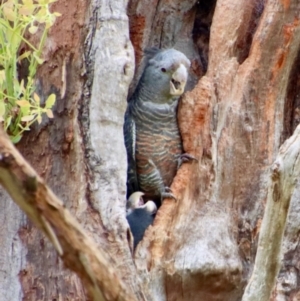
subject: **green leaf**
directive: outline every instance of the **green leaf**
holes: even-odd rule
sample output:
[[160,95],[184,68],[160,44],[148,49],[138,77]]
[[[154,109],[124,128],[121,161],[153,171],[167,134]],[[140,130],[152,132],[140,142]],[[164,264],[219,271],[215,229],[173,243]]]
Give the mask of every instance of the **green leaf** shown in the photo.
[[44,7],[42,7],[38,12],[36,15],[36,21],[40,23],[45,23],[47,19],[48,12],[46,8]]
[[37,93],[34,93],[33,96],[34,101],[38,104],[40,104],[40,98]]
[[2,3],[3,15],[7,20],[11,21],[14,21],[15,19],[14,7],[14,3],[10,1],[8,1],[3,4]]
[[24,6],[28,6],[33,5],[33,0],[24,0],[22,1],[24,5]]
[[33,26],[30,26],[28,30],[31,34],[35,34],[37,32],[38,28],[38,26],[31,25]]
[[51,109],[47,109],[46,113],[49,118],[53,118],[53,116],[54,118],[53,113]]
[[5,79],[5,70],[0,70],[0,85],[2,85]]
[[3,118],[5,114],[5,104],[2,100],[0,103],[0,117],[2,117]]
[[35,114],[40,114],[41,110],[42,109],[38,108],[36,109],[30,110],[31,114],[37,115]]
[[7,131],[7,130],[10,125],[12,120],[12,116],[9,116],[5,121],[5,131]]
[[[13,79],[13,83],[14,93],[13,95],[14,97],[18,97],[19,96],[20,84],[18,80],[17,79]],[[12,96],[11,94],[10,96]]]
[[46,105],[44,106],[48,109],[51,109],[53,106],[56,100],[56,95],[52,93],[48,98],[46,101]]
[[33,115],[31,111],[29,106],[24,106],[26,107],[21,107],[21,112],[22,116]]
[[22,59],[27,58],[30,56],[31,52],[32,51],[27,51],[25,52],[21,55],[18,57],[18,61],[19,63]]
[[16,144],[17,143],[21,140],[22,136],[22,135],[19,134],[15,136],[10,136],[10,138],[12,142],[12,143]]
[[23,1],[24,4],[20,7],[19,12],[21,15],[26,16],[31,16],[33,13],[36,7],[37,6],[33,4],[32,1]]
[[35,116],[33,115],[27,115],[29,116],[25,116],[21,118],[21,121],[25,122],[32,121],[33,120]]
[[38,123],[41,124],[42,120],[42,119],[41,115],[38,115],[37,118]]
[[33,55],[36,60],[38,64],[43,64],[44,60],[39,57],[36,52],[33,52]]
[[29,101],[28,101],[24,99],[22,100],[16,101],[16,102],[20,107],[24,107],[27,106],[28,107],[29,106],[30,108],[30,104]]
[[24,84],[24,79],[22,79],[20,85],[20,92],[23,93],[24,93],[25,89]]
[[[51,94],[45,102],[45,105],[41,107],[41,100],[37,93],[35,93],[36,88],[34,82],[38,65],[44,62],[42,55],[43,45],[46,38],[48,29],[52,26],[56,18],[61,16],[59,12],[52,13],[49,9],[49,4],[58,0],[5,0],[0,2],[0,122],[4,124],[5,129],[13,142],[16,143],[20,141],[23,131],[29,130],[32,123],[36,121],[41,124],[43,114],[46,114],[49,118],[53,118],[53,113],[51,109],[55,103],[56,99],[56,94]],[[18,80],[18,64],[26,59],[29,61],[28,72],[28,78],[25,85],[23,80]],[[34,43],[28,39],[28,33],[33,34],[41,31],[41,35],[35,39]],[[27,45],[25,50],[20,53],[20,45]],[[39,26],[39,23],[44,23],[44,26]]]

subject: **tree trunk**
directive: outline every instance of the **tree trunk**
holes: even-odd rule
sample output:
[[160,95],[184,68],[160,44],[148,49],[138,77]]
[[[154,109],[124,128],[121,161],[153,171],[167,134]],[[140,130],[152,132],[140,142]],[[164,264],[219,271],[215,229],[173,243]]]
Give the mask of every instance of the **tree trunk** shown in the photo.
[[[281,145],[293,132],[299,122],[300,5],[297,1],[261,0],[158,1],[130,0],[126,11],[127,1],[97,0],[88,2],[79,0],[60,0],[52,6],[54,10],[62,13],[51,30],[44,51],[45,62],[38,72],[38,91],[44,100],[53,91],[57,97],[53,120],[45,119],[23,138],[18,148],[102,250],[110,257],[112,266],[137,300],[211,300],[241,300],[246,285],[253,270],[261,224],[267,198],[270,170]],[[178,200],[166,199],[133,256],[129,246],[125,207],[126,158],[122,127],[127,95],[132,93],[144,68],[143,49],[153,46],[167,48],[173,47],[185,53],[192,62],[187,92],[181,99],[178,115],[185,150],[199,160],[181,165],[171,187]],[[55,249],[1,189],[0,216],[1,223],[0,274],[0,293],[3,300],[86,300],[85,289],[76,275],[65,269]],[[300,185],[297,184],[291,198],[291,209],[282,246],[283,262],[271,300],[296,300],[300,298],[298,262],[299,203]],[[135,52],[135,74],[133,61],[134,48]]]
[[[50,93],[55,92],[57,96],[53,120],[46,119],[24,138],[18,147],[21,152],[69,209],[97,243],[103,247],[115,259],[116,253],[127,260],[118,264],[119,268],[123,267],[123,276],[136,292],[140,290],[132,279],[134,275],[134,267],[127,241],[125,211],[125,194],[126,158],[122,128],[128,87],[133,75],[133,51],[129,38],[128,21],[125,2],[107,1],[68,1],[60,0],[51,7],[62,14],[51,30],[44,51],[45,62],[38,72],[38,93],[45,99]],[[2,221],[0,257],[3,262],[0,277],[0,290],[4,300],[85,300],[85,292],[77,276],[64,268],[55,250],[40,231],[32,225],[6,195],[2,191],[1,214]]]

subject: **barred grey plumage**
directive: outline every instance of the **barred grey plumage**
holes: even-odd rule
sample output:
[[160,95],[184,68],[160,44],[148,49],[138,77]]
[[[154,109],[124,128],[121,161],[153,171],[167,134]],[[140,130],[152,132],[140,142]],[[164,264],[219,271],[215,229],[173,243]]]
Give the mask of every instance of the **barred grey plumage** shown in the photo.
[[143,74],[133,95],[129,101],[125,116],[124,129],[125,144],[127,150],[128,164],[127,195],[131,195],[134,191],[143,191],[147,199],[155,199],[167,197],[173,197],[168,188],[171,184],[176,173],[179,161],[183,151],[181,138],[177,122],[177,108],[179,96],[183,93],[187,81],[190,62],[184,54],[174,49],[168,49],[166,50],[157,50],[149,60]]

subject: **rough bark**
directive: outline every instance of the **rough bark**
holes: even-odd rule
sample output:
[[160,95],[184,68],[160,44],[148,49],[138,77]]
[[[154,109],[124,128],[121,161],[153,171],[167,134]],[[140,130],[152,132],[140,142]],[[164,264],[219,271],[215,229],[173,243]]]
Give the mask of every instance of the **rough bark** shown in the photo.
[[[85,212],[86,206],[85,196],[86,192],[86,179],[79,125],[77,121],[78,115],[77,107],[82,94],[83,80],[83,65],[82,56],[83,50],[85,15],[78,12],[85,12],[87,8],[87,2],[74,0],[68,1],[61,0],[53,5],[52,10],[62,13],[63,17],[58,18],[49,34],[43,54],[45,62],[39,70],[37,80],[38,92],[43,102],[51,92],[55,92],[57,100],[54,110],[55,119],[51,120],[44,118],[42,124],[35,127],[22,141],[18,146],[20,150],[53,190],[83,223],[87,217]],[[0,289],[3,300],[48,300],[64,298],[75,300],[83,300],[84,291],[76,275],[65,270],[54,249],[44,236],[36,227],[32,225],[8,197],[1,192],[0,213],[0,219],[5,222],[1,230],[1,257],[3,261],[0,278]],[[33,39],[38,37],[33,35]]]
[[243,296],[243,301],[269,301],[281,264],[281,253],[283,236],[290,206],[290,201],[300,174],[300,126],[298,126],[293,134],[281,147],[274,163],[271,168],[266,207],[262,223],[259,237],[258,246],[253,273]]
[[184,165],[179,171],[171,188],[180,201],[176,204],[170,200],[165,200],[159,211],[153,227],[147,232],[146,237],[135,255],[137,265],[140,273],[148,269],[151,279],[155,279],[148,287],[153,299],[170,300],[240,300],[246,282],[253,265],[257,243],[267,190],[267,171],[278,151],[283,131],[284,117],[283,113],[288,91],[288,84],[299,48],[299,31],[298,20],[299,10],[295,10],[296,2],[284,3],[277,1],[268,1],[264,8],[262,2],[228,1],[217,1],[211,28],[208,71],[201,79],[194,90],[185,94],[179,112],[179,117],[185,150],[199,158],[200,164]]
[[[48,37],[44,52],[45,62],[38,72],[38,92],[43,101],[52,92],[56,93],[57,101],[54,110],[54,121],[45,118],[40,126],[36,126],[22,141],[18,148],[80,222],[96,242],[109,250],[112,257],[121,252],[125,254],[120,257],[126,260],[116,260],[116,264],[121,270],[120,274],[130,287],[142,295],[138,286],[131,278],[135,278],[133,262],[127,240],[128,227],[124,214],[125,197],[126,157],[123,142],[122,125],[128,87],[133,71],[133,52],[129,40],[128,19],[126,15],[126,2],[104,1],[60,0],[53,5],[53,10],[60,12],[62,17],[58,18]],[[55,299],[84,300],[85,294],[82,286],[76,275],[65,270],[54,249],[41,233],[24,216],[5,193],[1,191],[0,213],[2,222],[0,255],[2,266],[0,274],[0,292],[4,300],[51,300]],[[104,133],[109,134],[110,142],[106,140]]]
[[[114,260],[114,268],[138,300],[240,300],[253,267],[267,193],[269,168],[277,155],[280,144],[292,133],[299,119],[299,3],[295,0],[287,1],[263,0],[247,1],[234,0],[202,1],[130,0],[128,7],[131,40],[135,50],[136,68],[129,95],[133,90],[143,69],[143,49],[150,46],[173,47],[184,52],[192,62],[188,91],[180,103],[179,120],[185,151],[197,157],[200,162],[184,163],[173,182],[172,189],[179,202],[166,199],[158,212],[153,226],[148,229],[144,238],[132,258],[128,242],[128,227],[125,217],[125,195],[126,159],[122,133],[122,126],[128,88],[133,74],[133,53],[128,34],[127,3],[113,0],[69,1],[59,0],[54,10],[64,13],[51,32],[46,47],[46,62],[39,71],[39,93],[46,98],[52,91],[58,96],[54,121],[45,120],[28,135],[19,146],[20,150],[96,242],[104,248]],[[1,259],[0,291],[6,300],[47,300],[58,299],[85,300],[84,291],[77,277],[63,269],[55,250],[31,224],[5,194],[1,191],[0,214]],[[297,300],[300,295],[298,285],[298,266],[299,256],[298,221],[300,185],[298,183],[291,201],[291,211],[283,244],[284,261],[272,296],[273,300]]]
[[66,267],[76,272],[79,276],[91,300],[137,300],[128,291],[118,276],[111,263],[112,259],[90,239],[85,233],[79,224],[65,207],[62,201],[58,199],[31,167],[16,150],[0,128],[0,182],[13,199],[34,223],[37,227],[41,229],[51,242],[58,254],[63,260]]

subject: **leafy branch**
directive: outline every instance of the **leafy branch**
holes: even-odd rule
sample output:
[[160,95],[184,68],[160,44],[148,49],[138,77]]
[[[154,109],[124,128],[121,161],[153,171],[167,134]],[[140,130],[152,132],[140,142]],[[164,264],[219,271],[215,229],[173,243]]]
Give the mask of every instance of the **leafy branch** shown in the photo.
[[[6,131],[14,143],[19,142],[22,137],[23,132],[30,130],[30,126],[36,121],[41,124],[43,114],[46,114],[49,118],[53,118],[52,108],[55,102],[56,98],[55,94],[51,94],[42,106],[40,98],[35,91],[34,79],[38,66],[43,63],[42,52],[49,28],[53,25],[56,19],[60,14],[55,12],[51,13],[49,9],[49,5],[57,0],[22,0],[22,2],[15,0],[8,0],[6,1],[1,1],[0,10],[0,122],[2,122]],[[22,63],[23,59],[28,61],[28,77],[25,79],[19,79],[17,65]],[[27,32],[32,35],[36,34],[41,29],[41,37],[37,45],[33,45],[26,37]],[[20,55],[20,46],[25,45],[27,50]]]

